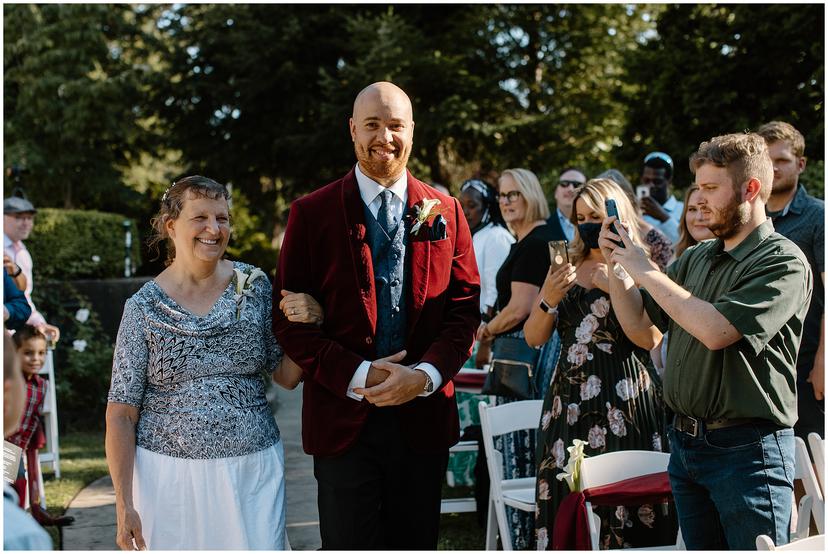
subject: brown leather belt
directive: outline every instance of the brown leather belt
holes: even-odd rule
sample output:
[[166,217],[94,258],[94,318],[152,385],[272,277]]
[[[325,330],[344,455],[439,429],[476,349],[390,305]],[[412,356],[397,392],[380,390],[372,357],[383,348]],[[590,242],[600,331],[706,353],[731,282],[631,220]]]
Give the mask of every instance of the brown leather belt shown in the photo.
[[764,422],[764,420],[757,418],[722,418],[711,420],[704,420],[679,414],[675,414],[673,421],[673,427],[677,430],[685,433],[695,438],[701,435],[703,430],[713,430],[759,422]]

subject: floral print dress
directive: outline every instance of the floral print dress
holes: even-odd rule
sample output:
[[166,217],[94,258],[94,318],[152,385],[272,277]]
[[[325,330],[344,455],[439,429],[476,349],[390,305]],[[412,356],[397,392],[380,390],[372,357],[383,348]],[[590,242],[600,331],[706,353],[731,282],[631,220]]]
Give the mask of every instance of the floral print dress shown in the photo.
[[[536,539],[538,550],[551,549],[555,516],[559,505],[569,491],[567,485],[556,478],[567,463],[567,449],[575,438],[585,441],[584,453],[589,456],[620,450],[647,450],[662,451],[664,438],[660,383],[656,374],[641,361],[650,359],[648,353],[634,345],[624,334],[611,308],[608,295],[597,288],[587,290],[576,284],[560,304],[557,329],[561,337],[562,349],[557,371],[545,397],[536,452],[537,472]],[[600,508],[602,548],[640,547],[667,544],[675,540],[677,527],[672,505],[645,505],[632,507]]]

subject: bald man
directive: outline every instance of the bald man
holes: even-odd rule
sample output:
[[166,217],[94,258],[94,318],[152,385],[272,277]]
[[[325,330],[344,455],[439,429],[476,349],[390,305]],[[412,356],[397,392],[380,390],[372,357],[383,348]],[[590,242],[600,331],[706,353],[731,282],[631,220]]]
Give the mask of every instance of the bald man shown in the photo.
[[297,307],[274,297],[273,327],[281,345],[303,370],[303,447],[315,460],[322,549],[386,549],[433,550],[437,548],[442,482],[450,447],[458,441],[459,427],[452,380],[470,354],[474,333],[479,323],[479,279],[469,230],[458,201],[417,180],[406,168],[412,147],[414,124],[411,101],[401,88],[383,81],[364,88],[356,98],[349,122],[357,163],[347,175],[295,201],[291,207],[274,290],[307,292],[324,307],[324,322],[320,326],[289,321]]

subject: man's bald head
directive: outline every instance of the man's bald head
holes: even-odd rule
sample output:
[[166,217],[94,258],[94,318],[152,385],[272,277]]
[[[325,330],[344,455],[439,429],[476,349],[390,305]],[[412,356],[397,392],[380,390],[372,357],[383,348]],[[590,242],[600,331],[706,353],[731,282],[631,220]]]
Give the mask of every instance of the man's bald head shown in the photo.
[[355,99],[353,107],[352,117],[356,118],[358,111],[367,104],[378,102],[385,104],[393,103],[397,105],[407,112],[409,120],[413,120],[413,110],[411,102],[408,96],[402,89],[390,82],[380,81],[367,86],[359,92]]
[[383,186],[389,186],[403,175],[412,149],[414,124],[411,100],[404,91],[390,82],[378,82],[370,85],[361,91],[354,101],[353,114],[349,122],[350,130],[360,168],[364,174]]

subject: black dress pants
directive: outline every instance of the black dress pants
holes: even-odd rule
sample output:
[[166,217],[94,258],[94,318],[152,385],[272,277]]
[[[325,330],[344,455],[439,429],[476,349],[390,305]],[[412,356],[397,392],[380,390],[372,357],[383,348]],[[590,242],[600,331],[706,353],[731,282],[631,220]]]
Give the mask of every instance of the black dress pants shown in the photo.
[[447,467],[448,450],[435,454],[421,454],[413,452],[406,444],[401,433],[394,408],[376,408],[369,416],[356,443],[343,454],[333,457],[314,456],[314,472],[318,485],[318,502],[322,550],[436,550],[439,530],[442,481]]

